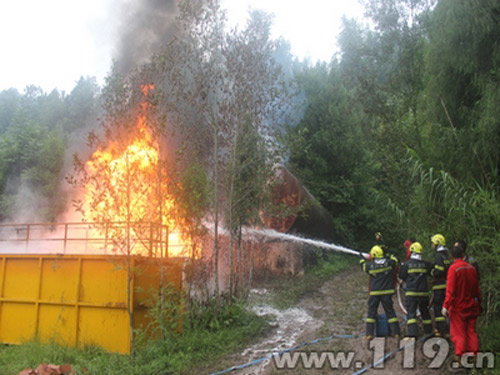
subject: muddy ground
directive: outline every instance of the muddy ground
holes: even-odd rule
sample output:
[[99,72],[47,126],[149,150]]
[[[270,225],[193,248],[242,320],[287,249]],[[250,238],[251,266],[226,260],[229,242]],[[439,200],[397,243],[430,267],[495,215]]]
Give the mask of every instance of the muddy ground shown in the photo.
[[[207,373],[218,372],[235,365],[241,365],[257,360],[252,366],[228,372],[235,375],[275,375],[298,374],[312,375],[325,374],[409,374],[416,375],[450,373],[448,368],[453,348],[443,339],[426,342],[422,340],[414,343],[394,338],[380,338],[370,341],[362,337],[365,328],[364,323],[367,308],[368,290],[367,277],[356,267],[351,267],[325,282],[316,289],[305,296],[294,306],[285,310],[278,310],[265,303],[265,296],[273,293],[265,289],[255,289],[253,293],[256,313],[273,316],[270,329],[267,335],[242,351],[225,357],[207,371]],[[327,360],[322,368],[305,368],[300,359],[296,368],[278,368],[276,360],[271,355],[320,338],[328,338],[310,345],[306,345],[291,353],[305,353],[318,352],[318,356],[329,351],[336,359],[339,352],[344,352],[347,358],[353,359],[342,368],[339,364],[332,366]],[[403,335],[405,332],[404,315],[394,296],[394,305],[398,315]],[[396,351],[394,355],[382,362],[381,368],[370,368],[380,357]],[[355,338],[342,338],[328,339],[335,335],[353,335]],[[430,368],[445,357],[444,363],[437,369]],[[400,345],[404,345],[406,349],[397,351]],[[432,363],[434,356],[438,361]],[[423,352],[424,345],[426,350],[425,356]]]

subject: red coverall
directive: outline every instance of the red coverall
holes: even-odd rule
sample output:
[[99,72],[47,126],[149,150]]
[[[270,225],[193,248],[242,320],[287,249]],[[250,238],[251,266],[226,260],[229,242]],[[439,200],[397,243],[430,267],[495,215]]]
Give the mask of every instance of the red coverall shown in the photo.
[[406,256],[405,261],[407,261],[409,260],[411,255],[410,248],[410,247],[412,243],[408,238],[404,243],[403,246],[406,252]]
[[446,294],[443,306],[448,310],[450,321],[450,333],[451,339],[455,346],[455,355],[460,356],[466,353],[472,353],[476,354],[479,350],[479,344],[475,327],[476,321],[480,311],[481,297],[477,273],[474,267],[469,264],[462,259],[455,259],[448,271]]

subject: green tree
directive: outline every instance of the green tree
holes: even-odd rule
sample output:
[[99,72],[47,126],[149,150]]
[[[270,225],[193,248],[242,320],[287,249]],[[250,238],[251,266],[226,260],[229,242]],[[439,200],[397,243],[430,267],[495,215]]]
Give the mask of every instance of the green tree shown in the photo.
[[69,94],[65,98],[65,103],[64,101],[66,115],[64,129],[70,133],[73,133],[80,137],[82,131],[86,131],[95,126],[101,110],[99,101],[100,93],[100,89],[94,77],[81,77]]
[[2,133],[8,129],[11,125],[11,122],[14,115],[20,104],[21,94],[14,88],[0,92],[0,132]]
[[338,64],[334,60],[329,67],[324,64],[309,68],[303,72],[299,81],[307,99],[307,105],[304,117],[297,127],[290,128],[288,137],[290,154],[289,167],[299,178],[319,201],[334,217],[335,238],[347,244],[355,244],[360,216],[366,214],[361,208],[369,187],[374,185],[374,166],[370,159],[372,154],[369,139],[366,135],[364,127],[368,122],[362,108],[344,85]]
[[[226,18],[217,0],[203,1],[193,0],[180,3],[179,37],[169,44],[165,51],[154,58],[152,64],[161,79],[161,88],[165,94],[165,112],[170,122],[177,125],[177,136],[186,151],[197,155],[201,163],[205,164],[212,183],[211,214],[213,223],[214,243],[214,260],[215,294],[219,296],[219,260],[220,254],[219,227],[224,221],[221,215],[232,211],[240,198],[233,195],[225,196],[224,192],[237,190],[225,189],[225,183],[234,186],[237,176],[234,169],[229,173],[231,160],[236,161],[239,135],[248,136],[242,132],[243,123],[250,124],[252,134],[257,134],[270,152],[270,157],[279,150],[273,132],[284,120],[284,114],[289,108],[285,83],[282,79],[280,67],[273,58],[278,45],[270,38],[270,17],[260,12],[253,12],[245,29],[227,31],[225,25]],[[235,232],[230,231],[231,240]]]
[[421,152],[426,146],[423,140],[426,121],[422,114],[421,95],[424,84],[424,51],[427,41],[426,29],[424,24],[433,5],[433,1],[417,0],[367,0],[365,4],[366,14],[371,20],[373,27],[369,29],[352,20],[344,20],[344,28],[339,39],[342,49],[340,65],[346,86],[353,97],[359,98],[362,109],[368,116],[363,135],[370,140],[371,157],[377,167],[374,176],[377,182],[373,186],[371,197],[378,213],[378,228],[388,233],[390,237],[408,236],[409,224],[404,217],[408,195],[413,192],[409,182],[410,176],[404,163],[409,148]]
[[[491,176],[498,176],[499,154],[498,113],[492,103],[498,100],[499,90],[498,70],[500,65],[500,48],[497,41],[500,37],[499,4],[495,1],[453,1],[443,0],[438,3],[428,22],[429,43],[426,53],[426,88],[428,128],[426,131],[429,135],[428,142],[430,144],[428,156],[436,166],[447,170],[455,176],[466,175],[470,182],[474,180],[482,184],[487,183]],[[458,151],[449,154],[449,148]],[[471,161],[475,164],[475,168],[470,168]]]
[[[238,126],[238,131],[226,174],[226,181],[225,185],[227,200],[225,214],[225,225],[230,233],[230,292],[240,296],[248,290],[242,282],[247,279],[246,274],[250,276],[251,270],[246,270],[244,265],[252,262],[252,254],[242,254],[242,230],[244,226],[256,226],[260,221],[260,212],[270,200],[268,188],[268,183],[272,178],[273,167],[270,163],[272,159],[265,143],[253,125],[250,117]],[[236,248],[237,259],[236,264],[236,278],[234,278],[233,257],[235,240],[237,241]]]
[[57,114],[60,109],[59,98],[55,92],[49,99],[42,91],[34,87],[30,87],[20,99],[10,121],[10,125],[0,137],[0,179],[2,218],[13,220],[33,220],[52,221],[63,209],[65,204],[64,195],[58,193],[66,146],[66,137],[59,123],[42,122],[37,115],[52,108]]
[[87,107],[74,105],[80,100],[75,98],[88,81],[81,79],[69,97],[54,90],[49,94],[45,93],[38,87],[32,85],[27,87],[22,95],[13,89],[0,93],[0,142],[2,146],[0,153],[0,204],[2,208],[1,218],[12,220],[53,221],[64,211],[66,205],[65,194],[60,184],[62,177],[67,147],[75,147],[75,140],[79,142],[81,138],[76,139],[75,134],[80,126],[88,129],[96,123],[98,98],[98,91],[94,80],[88,78],[89,85],[94,84],[91,90],[93,94],[87,96]]

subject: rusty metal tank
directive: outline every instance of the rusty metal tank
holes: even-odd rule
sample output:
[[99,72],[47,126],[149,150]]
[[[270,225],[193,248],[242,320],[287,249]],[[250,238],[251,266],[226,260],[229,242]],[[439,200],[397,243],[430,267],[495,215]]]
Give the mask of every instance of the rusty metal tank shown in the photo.
[[273,200],[275,204],[281,205],[284,209],[280,215],[269,216],[264,218],[265,225],[277,231],[285,233],[290,233],[302,235],[311,238],[329,241],[333,241],[333,218],[329,212],[324,208],[318,202],[306,188],[284,165],[277,169],[273,195]]

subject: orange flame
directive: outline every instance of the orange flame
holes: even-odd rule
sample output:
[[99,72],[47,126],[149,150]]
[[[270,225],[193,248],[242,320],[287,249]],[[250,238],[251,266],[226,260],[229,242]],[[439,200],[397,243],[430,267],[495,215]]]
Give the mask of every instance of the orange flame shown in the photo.
[[[145,101],[141,103],[136,125],[137,134],[129,145],[121,145],[117,142],[110,142],[106,148],[95,151],[86,165],[91,176],[96,176],[85,185],[85,220],[100,222],[129,222],[138,223],[153,222],[150,232],[143,229],[144,225],[140,226],[145,233],[135,233],[136,240],[134,253],[153,253],[153,249],[147,249],[148,245],[152,243],[151,238],[152,228],[160,228],[159,222],[168,228],[168,242],[155,232],[155,240],[159,239],[168,245],[168,257],[184,257],[190,255],[191,243],[182,232],[182,226],[175,218],[175,200],[165,189],[165,181],[158,181],[159,155],[158,147],[152,139],[147,127],[147,119],[145,114],[150,104]],[[150,90],[154,89],[154,85],[144,85],[141,90],[146,98]],[[162,207],[161,219],[154,220],[160,216],[159,211],[160,199]],[[116,232],[111,234],[116,236],[122,234]],[[149,235],[149,241],[144,240]]]

